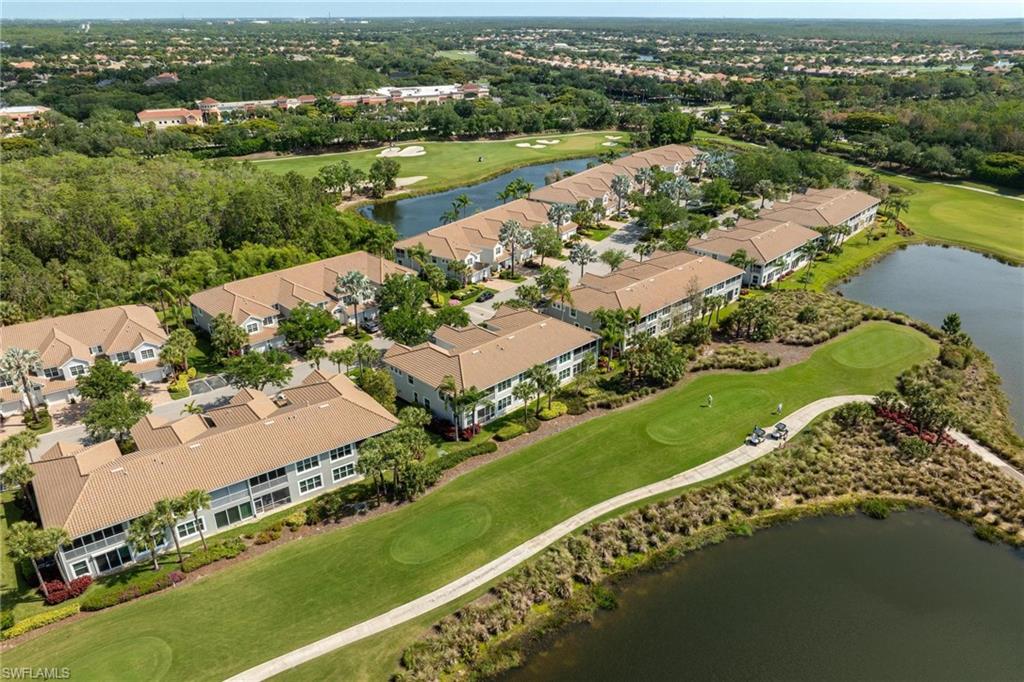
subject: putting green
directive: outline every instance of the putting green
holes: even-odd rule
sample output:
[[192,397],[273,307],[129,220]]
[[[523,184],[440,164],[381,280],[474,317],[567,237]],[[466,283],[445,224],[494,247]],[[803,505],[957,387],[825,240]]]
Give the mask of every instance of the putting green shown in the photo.
[[878,329],[871,344],[837,344],[829,347],[829,354],[838,364],[855,369],[877,369],[901,362],[906,358],[920,353],[925,343],[921,337],[906,334],[895,328]]
[[468,544],[486,533],[492,523],[492,516],[489,508],[482,504],[466,502],[454,505],[439,511],[431,517],[418,516],[404,526],[391,542],[389,552],[392,558],[399,563],[410,565],[417,565],[431,562],[448,554]]
[[173,652],[169,644],[161,638],[153,636],[141,636],[121,639],[103,644],[75,661],[71,669],[72,678],[77,677],[75,670],[88,670],[88,676],[82,679],[109,680],[161,680],[170,668],[173,658]]

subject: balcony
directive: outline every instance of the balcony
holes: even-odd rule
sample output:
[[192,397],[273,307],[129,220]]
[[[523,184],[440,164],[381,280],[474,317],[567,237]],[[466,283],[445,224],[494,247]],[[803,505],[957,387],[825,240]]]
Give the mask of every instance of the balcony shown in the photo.
[[251,493],[255,496],[274,489],[288,484],[287,474],[265,482],[251,486]]
[[122,532],[115,535],[98,540],[82,546],[63,551],[63,555],[67,561],[76,559],[82,556],[89,555],[103,549],[123,544],[126,539],[126,533]]

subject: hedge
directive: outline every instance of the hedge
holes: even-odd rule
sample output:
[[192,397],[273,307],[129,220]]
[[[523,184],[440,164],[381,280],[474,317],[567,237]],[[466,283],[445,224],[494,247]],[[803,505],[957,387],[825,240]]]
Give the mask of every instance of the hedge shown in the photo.
[[202,567],[220,560],[234,558],[246,550],[246,544],[241,538],[230,538],[209,544],[208,549],[197,550],[184,560],[182,568],[185,573],[194,571]]
[[61,580],[48,581],[46,584],[47,591],[45,597],[45,603],[48,605],[54,605],[79,596],[84,593],[94,580],[89,576],[82,576],[73,580],[69,583],[65,583]]
[[80,604],[76,602],[55,608],[24,619],[18,622],[11,627],[0,632],[0,639],[7,640],[24,634],[31,631],[73,616],[81,610]]
[[127,584],[90,592],[81,602],[81,611],[95,611],[105,609],[172,586],[184,580],[184,573],[176,570],[168,573],[146,572],[132,577]]
[[567,412],[568,408],[565,403],[557,401],[552,401],[550,408],[546,407],[541,410],[538,416],[540,420],[545,421],[551,420],[563,415]]
[[494,438],[499,441],[507,441],[513,439],[526,433],[527,429],[522,423],[514,422],[504,426],[497,431]]

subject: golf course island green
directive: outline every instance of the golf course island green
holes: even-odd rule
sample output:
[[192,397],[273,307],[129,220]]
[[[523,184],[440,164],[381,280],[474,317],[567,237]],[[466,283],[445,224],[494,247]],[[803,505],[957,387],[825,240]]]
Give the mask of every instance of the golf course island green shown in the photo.
[[[458,578],[588,506],[618,494],[681,472],[738,447],[753,425],[772,423],[775,406],[783,402],[785,413],[829,395],[870,394],[891,386],[900,371],[936,356],[937,344],[912,328],[871,321],[817,348],[806,361],[784,368],[754,373],[703,374],[640,404],[583,423],[467,473],[408,506],[355,525],[290,542],[204,578],[54,629],[3,654],[5,667],[69,666],[76,680],[218,680],[391,609]],[[408,623],[357,645],[332,653],[287,674],[295,679],[384,679],[392,672],[398,652],[422,631],[423,625]],[[713,407],[704,407],[707,394],[714,395]],[[382,656],[356,655],[374,649]]]

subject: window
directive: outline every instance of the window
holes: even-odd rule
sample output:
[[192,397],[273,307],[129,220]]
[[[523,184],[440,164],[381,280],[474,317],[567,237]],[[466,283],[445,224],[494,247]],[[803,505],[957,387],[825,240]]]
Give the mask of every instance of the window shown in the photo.
[[205,532],[205,522],[203,518],[199,518],[197,522],[194,518],[178,525],[176,531],[179,539],[185,539],[199,534],[200,531]]
[[236,523],[243,519],[253,517],[252,507],[250,502],[245,502],[237,506],[220,511],[215,514],[215,522],[218,529]]
[[259,324],[255,322],[247,323],[245,328],[247,333],[251,334],[256,333],[259,329]]
[[87,560],[82,560],[84,561],[77,562],[71,566],[71,571],[74,578],[81,577],[90,573]]
[[570,318],[576,318],[577,316],[577,312],[575,308],[570,308],[569,310],[569,314]]
[[114,570],[131,561],[131,552],[127,546],[122,546],[105,553],[97,555],[94,558],[99,572],[103,573]]
[[571,368],[565,368],[559,372],[559,381],[563,381],[569,377],[571,373]]
[[133,358],[131,352],[118,352],[114,358],[115,362],[120,363],[125,363],[130,362]]
[[310,470],[319,466],[319,455],[315,455],[301,460],[296,463],[296,472],[301,473]]
[[263,325],[266,326],[273,325],[275,322],[275,318],[271,316],[263,319]]
[[354,450],[352,444],[348,444],[340,447],[334,448],[326,453],[332,462],[345,457],[352,455]]
[[317,475],[306,479],[300,480],[298,484],[300,494],[307,494],[322,487],[323,484],[321,475],[317,474]]
[[565,353],[561,355],[558,359],[558,363],[562,363],[570,361],[572,358],[572,352],[568,352],[570,353]]
[[407,380],[410,385],[414,383],[414,379],[413,379],[412,375],[409,375],[407,379]]
[[272,481],[286,476],[286,471],[284,467],[281,467],[266,473],[255,476],[249,479],[249,484],[254,487],[258,485]]
[[507,379],[497,384],[496,391],[501,392],[507,390],[511,387],[512,383],[512,379]]
[[423,403],[425,409],[430,410],[430,402],[428,398],[424,398]]
[[72,365],[69,369],[71,375],[77,377],[86,374],[89,368],[85,365]]
[[353,476],[356,472],[354,463],[350,463],[334,469],[332,471],[333,482],[336,483],[346,478]]
[[98,345],[90,347],[89,352],[93,355],[98,355],[103,353],[103,349],[102,345]]
[[48,379],[54,379],[63,378],[63,374],[60,368],[54,367],[49,368],[44,368],[43,372],[45,377]]
[[505,409],[510,405],[512,401],[512,397],[506,397],[499,399],[496,405],[496,410],[500,412]]
[[149,360],[154,359],[155,355],[155,350],[148,348],[142,350],[139,355],[141,360]]

